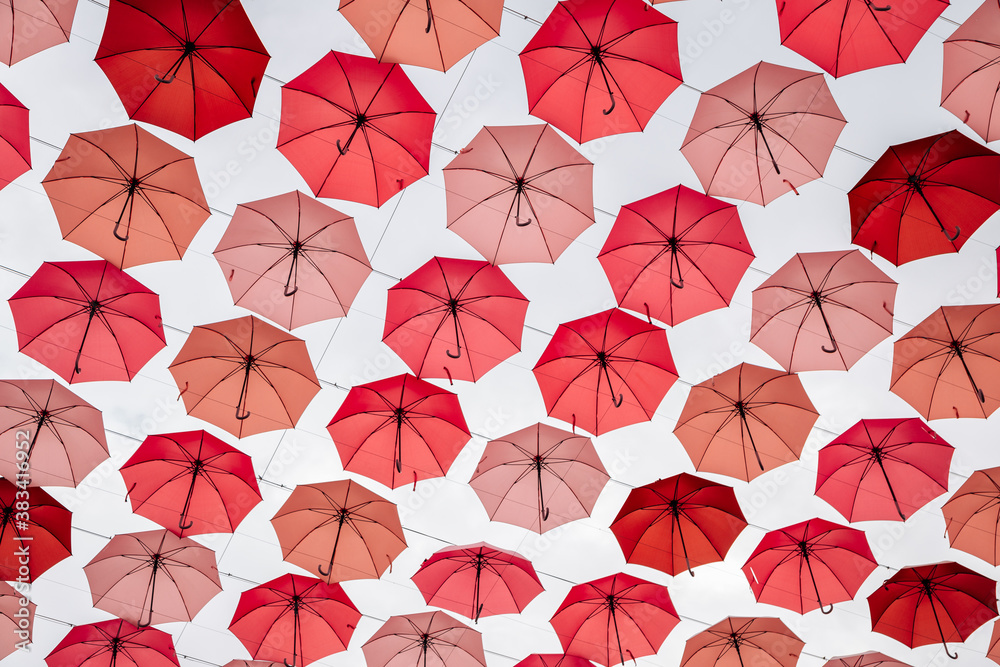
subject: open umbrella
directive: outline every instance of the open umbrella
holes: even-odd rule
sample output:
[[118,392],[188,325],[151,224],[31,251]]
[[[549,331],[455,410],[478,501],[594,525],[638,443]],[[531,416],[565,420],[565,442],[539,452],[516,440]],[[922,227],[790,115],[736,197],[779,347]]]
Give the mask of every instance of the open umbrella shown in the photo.
[[481,634],[477,631],[443,612],[436,611],[404,615],[392,616],[363,644],[362,649],[368,667],[485,667],[486,663]]
[[912,667],[908,664],[897,660],[878,652],[867,652],[867,653],[834,658],[828,661],[823,667]]
[[2,189],[19,176],[31,169],[29,134],[29,110],[11,93],[0,84],[0,189]]
[[592,662],[584,658],[578,656],[565,654],[533,654],[528,656],[516,664],[515,667],[594,667]]
[[180,667],[171,634],[152,628],[139,628],[124,620],[115,619],[73,627],[44,659],[47,667]]
[[976,556],[995,566],[1000,565],[1000,467],[974,471],[962,485],[941,508],[946,522],[946,530],[951,547]]
[[78,0],[0,0],[0,61],[9,66],[53,46],[69,41]]
[[0,479],[0,580],[7,581],[32,582],[54,565],[71,556],[71,512],[51,496],[40,488],[18,484],[6,479]]
[[4,582],[0,582],[0,626],[4,633],[0,642],[0,660],[29,645],[32,640],[36,605],[9,584]]
[[985,0],[944,42],[943,71],[941,106],[954,114],[988,143],[1000,138],[1000,127],[995,109],[1000,111],[997,104],[1000,88],[1000,38],[997,33],[1000,28],[1000,5]]
[[805,643],[778,618],[756,618],[731,616],[688,639],[679,667],[754,667],[758,665],[781,667],[795,667]]
[[988,650],[986,657],[998,664],[1000,664],[1000,622],[994,622]]

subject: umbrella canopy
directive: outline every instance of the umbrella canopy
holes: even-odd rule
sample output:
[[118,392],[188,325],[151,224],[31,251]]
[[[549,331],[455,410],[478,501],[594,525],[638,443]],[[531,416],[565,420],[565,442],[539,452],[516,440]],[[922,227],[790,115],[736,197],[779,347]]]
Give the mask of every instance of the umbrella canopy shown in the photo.
[[372,269],[360,239],[354,219],[297,191],[239,205],[213,254],[225,275],[235,304],[249,309],[289,329],[322,320],[345,316]]
[[11,93],[0,84],[0,190],[31,168],[29,134],[29,110]]
[[[32,582],[50,568],[71,555],[71,512],[42,489],[14,483],[6,479],[0,479],[0,580],[7,581]],[[29,572],[25,578],[22,570],[26,567]]]
[[71,134],[58,158],[42,182],[51,203],[64,238],[91,251],[120,268],[181,258],[210,213],[193,158],[135,124],[110,129]]
[[621,307],[649,315],[671,326],[703,313],[727,306],[754,255],[741,223],[736,207],[680,185],[621,207],[611,232],[598,257]]
[[533,654],[528,656],[516,664],[515,667],[594,667],[592,662],[581,657],[573,655],[561,654]]
[[8,301],[16,324],[19,351],[46,365],[69,383],[114,380],[129,381],[166,344],[161,322],[158,296],[140,283],[104,260],[63,262],[45,262]]
[[281,122],[276,147],[300,173],[316,196],[348,200],[379,207],[408,185],[428,174],[431,137],[436,114],[413,85],[399,65],[380,63],[374,59],[332,51],[304,72],[282,87]]
[[0,61],[9,66],[23,59],[56,45],[69,41],[78,0],[0,0]]
[[988,143],[1000,138],[1000,126],[994,112],[1000,92],[1000,40],[1000,7],[995,3],[984,1],[969,18],[944,41],[943,75],[941,101],[941,106],[954,114]]
[[694,170],[707,194],[743,200],[765,205],[777,197],[821,177],[834,146],[846,122],[821,74],[762,62],[702,93],[681,149]]
[[447,198],[447,226],[470,244],[491,263],[544,262],[552,264],[582,232],[594,223],[593,186],[593,163],[571,146],[548,124],[514,126],[484,126],[473,139],[443,170]]
[[104,32],[95,59],[117,92],[130,118],[151,123],[195,140],[223,126],[251,116],[259,86],[270,57],[249,20],[239,0],[219,0],[211,3],[188,0],[111,0]]
[[942,513],[946,522],[946,529],[951,547],[976,556],[995,566],[1000,565],[1000,468],[995,467],[973,472],[961,486],[942,507]]
[[390,617],[362,647],[367,667],[486,667],[486,662],[481,633],[442,612],[436,611]]
[[612,309],[573,321],[560,324],[533,369],[549,415],[568,422],[596,435],[632,424],[650,420],[669,389],[678,377],[664,330],[618,309]]
[[758,665],[773,665],[779,667],[795,667],[805,643],[778,618],[756,618],[731,616],[688,639],[679,667],[740,667]]
[[994,622],[993,629],[990,640],[989,647],[986,657],[998,664],[1000,664],[1000,622]]
[[[1,660],[28,645],[21,642],[32,642],[36,604],[30,601],[13,587],[5,582],[0,582],[0,626],[5,634],[0,641],[0,660]],[[23,605],[20,600],[25,600]]]
[[552,124],[580,143],[610,135],[643,130],[663,102],[683,82],[678,52],[677,23],[658,12],[647,12],[645,3],[637,0],[592,0],[588,2],[563,1],[556,6],[520,54],[527,92],[529,113]]
[[798,253],[752,292],[753,307],[751,341],[766,352],[789,372],[812,370],[847,370],[876,345],[892,334],[893,313],[897,284],[857,250]]
[[124,620],[114,619],[106,621],[76,626],[70,629],[59,643],[45,658],[46,666],[51,667],[180,667],[171,634],[152,628],[139,628]]
[[835,658],[828,661],[823,667],[912,667],[908,664],[897,660],[878,652],[867,652],[867,653]]

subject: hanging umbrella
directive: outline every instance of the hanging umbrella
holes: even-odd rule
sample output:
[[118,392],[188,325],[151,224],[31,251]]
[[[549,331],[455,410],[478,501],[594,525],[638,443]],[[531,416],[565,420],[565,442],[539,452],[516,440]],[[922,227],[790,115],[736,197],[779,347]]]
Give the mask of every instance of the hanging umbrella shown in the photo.
[[[0,479],[0,580],[7,581],[32,582],[50,568],[71,555],[71,512],[41,488],[18,485],[7,479]],[[22,573],[25,566],[28,571],[27,577]],[[25,558],[31,562],[24,563]]]
[[105,621],[72,627],[59,643],[44,659],[48,667],[179,667],[172,636],[168,633],[152,628],[139,628],[124,620],[114,619]]
[[149,518],[179,536],[213,533],[233,533],[246,515],[262,500],[250,456],[202,430],[148,436],[120,470],[126,485],[133,512]]
[[688,639],[679,667],[753,667],[760,665],[783,667],[795,667],[805,643],[778,618],[755,618],[731,616]]
[[0,0],[0,61],[9,66],[46,49],[69,41],[78,0]]
[[909,664],[896,660],[878,652],[867,652],[867,653],[835,658],[828,661],[823,667],[912,667]]
[[542,533],[569,522],[590,516],[598,497],[610,478],[590,438],[538,423],[486,443],[481,459],[469,483],[483,504],[491,520],[504,522]]
[[481,633],[442,612],[436,611],[390,617],[361,648],[368,667],[486,667],[486,663]]
[[280,667],[284,663],[279,662],[250,660],[232,660],[223,667]]
[[694,170],[707,194],[743,200],[765,205],[777,197],[821,177],[834,146],[846,122],[821,74],[762,62],[702,93],[681,149]]
[[32,640],[36,605],[9,584],[0,581],[0,628],[4,629],[0,643],[0,660],[27,646]]
[[745,518],[732,488],[685,473],[680,474],[633,489],[610,526],[628,562],[647,566],[675,576],[685,569],[694,577],[693,567],[723,560],[733,543],[747,525]]
[[818,414],[808,397],[797,375],[765,368],[751,364],[741,364],[692,387],[674,431],[699,471],[711,472],[749,481],[765,472],[798,459]]
[[798,253],[752,292],[753,307],[751,341],[766,352],[789,372],[812,370],[847,370],[876,345],[892,334],[893,312],[897,284],[857,250]]
[[[0,84],[0,190],[5,187],[20,175],[31,169],[29,134],[29,111],[20,101]],[[0,31],[4,30],[0,25]]]
[[580,234],[594,223],[593,188],[593,164],[569,144],[549,124],[510,126],[484,126],[462,151],[443,169],[446,191],[448,228],[458,234],[493,264],[528,262],[553,263]]
[[682,82],[677,36],[677,23],[658,12],[647,12],[645,3],[635,0],[592,0],[588,2],[563,1],[556,6],[519,55],[526,85],[529,113],[552,124],[580,143],[619,133],[642,131],[663,102]]
[[130,118],[151,123],[195,140],[221,127],[251,116],[259,86],[270,57],[256,33],[239,0],[219,0],[212,2],[185,0],[111,0],[104,32],[95,59],[117,92]]
[[345,316],[372,269],[352,218],[297,191],[238,205],[226,232],[213,253],[226,277],[235,304],[249,309],[289,329],[322,320]]
[[345,470],[358,473],[393,488],[423,479],[444,476],[471,436],[456,395],[411,375],[405,374],[353,387],[327,427],[336,446]]
[[521,338],[528,301],[499,268],[483,261],[435,257],[389,289],[383,340],[410,368],[418,377],[458,379],[476,381],[485,373],[520,350]]
[[621,307],[649,315],[671,326],[703,313],[727,306],[754,256],[735,207],[680,185],[663,192],[623,206],[598,257]]
[[941,106],[954,114],[988,143],[1000,138],[1000,132],[994,110],[1000,90],[1000,40],[997,36],[1000,28],[1000,8],[994,3],[986,1],[944,41],[943,75],[941,101]]
[[408,185],[428,174],[431,136],[436,115],[398,64],[381,64],[373,59],[333,51],[282,88],[281,123],[276,147],[301,174],[315,195],[380,206]]
[[976,556],[995,566],[1000,565],[1000,468],[995,467],[973,472],[961,486],[942,507],[942,513],[946,522],[946,530],[951,547]]
[[533,369],[549,415],[568,422],[596,435],[632,424],[650,420],[668,390],[678,377],[664,330],[617,309],[611,309],[573,321],[560,324]]
[[592,662],[581,657],[573,655],[561,654],[532,654],[517,663],[514,667],[594,667]]
[[54,211],[64,238],[95,253],[120,268],[181,258],[210,213],[193,158],[163,141],[136,124],[108,129],[71,134],[58,158],[42,182]]
[[395,504],[350,480],[312,484],[298,484],[271,520],[282,550],[283,559],[321,576],[328,583],[350,580],[380,577],[407,545]]
[[1000,622],[994,622],[993,629],[990,640],[989,647],[986,657],[998,664],[1000,664]]
[[266,431],[293,428],[320,387],[304,341],[251,316],[194,327],[169,369],[179,387],[188,414],[205,420],[241,438]]

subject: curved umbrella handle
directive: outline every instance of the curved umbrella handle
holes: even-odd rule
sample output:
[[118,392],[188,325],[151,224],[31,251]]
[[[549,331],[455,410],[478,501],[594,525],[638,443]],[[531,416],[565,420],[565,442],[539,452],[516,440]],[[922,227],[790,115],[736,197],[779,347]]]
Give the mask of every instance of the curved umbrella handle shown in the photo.
[[616,101],[613,92],[609,90],[609,95],[611,99],[611,104],[610,108],[601,111],[605,115],[610,115],[614,110],[616,105]]
[[167,75],[166,77],[161,77],[158,75],[154,75],[155,80],[161,83],[168,84],[172,82],[176,78],[176,73]]
[[235,416],[236,420],[242,420],[248,419],[251,413],[247,410],[244,414],[241,415],[238,408],[237,408]]
[[618,408],[619,406],[620,408],[623,403],[623,394],[619,393],[617,400],[612,396],[612,400],[614,407]]
[[546,506],[543,510],[542,515],[542,520],[544,521],[548,520],[548,519],[550,512],[550,508]]
[[446,352],[447,356],[454,359],[457,359],[461,357],[461,350],[459,347],[459,351],[457,353],[453,353],[450,349],[447,349]]
[[521,223],[519,218],[515,217],[515,222],[516,226],[523,227],[529,226],[532,222],[532,218],[529,217],[524,223]]
[[427,0],[427,16],[428,14],[427,24],[425,28],[425,33],[430,33],[432,27],[433,15],[432,10],[430,4],[430,0]]
[[182,530],[190,529],[193,525],[193,521],[189,521],[185,524],[182,516],[178,523],[178,527]]
[[948,234],[947,230],[942,230],[949,241],[954,241],[960,236],[961,232],[961,228],[959,226],[955,226],[955,231],[953,235]]
[[317,572],[324,577],[329,577],[332,567],[327,568],[324,572],[324,566],[321,564],[317,566]]
[[116,223],[113,230],[113,235],[119,240],[124,242],[128,240],[129,236],[126,234],[125,236],[121,236],[118,231],[121,223],[120,220]]
[[882,12],[891,10],[891,5],[881,6],[877,6],[869,2],[869,6],[875,11],[879,11]]
[[828,610],[826,607],[821,606],[820,609],[822,613],[822,614],[826,615],[832,613],[833,609],[833,604],[831,603],[830,602]]
[[670,282],[672,286],[678,289],[684,289],[684,283],[683,278],[678,277],[676,282],[672,276]]
[[283,658],[283,662],[285,666],[286,667],[295,667],[295,663],[294,662],[290,664],[287,660],[288,659]]
[[284,296],[286,297],[290,297],[294,295],[298,290],[298,285],[297,285],[291,289],[291,291],[288,290],[288,285],[286,285],[284,291]]
[[825,352],[830,354],[838,352],[838,346],[835,340],[831,339],[832,349],[827,348],[825,345],[821,346],[821,350]]
[[337,149],[342,156],[347,154],[348,150],[348,147],[342,147],[339,139],[336,140],[336,145]]

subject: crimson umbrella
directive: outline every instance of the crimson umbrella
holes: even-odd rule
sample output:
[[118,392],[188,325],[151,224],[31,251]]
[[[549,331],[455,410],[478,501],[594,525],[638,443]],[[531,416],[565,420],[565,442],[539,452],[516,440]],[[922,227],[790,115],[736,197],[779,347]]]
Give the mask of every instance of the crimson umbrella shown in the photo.
[[878,652],[867,652],[867,653],[835,658],[828,661],[823,667],[912,667],[908,664],[897,660]]
[[[28,486],[5,479],[0,479],[0,580],[7,581],[32,582],[50,568],[71,555],[71,512],[41,488]],[[29,572],[25,577],[24,568]]]
[[391,616],[361,648],[368,667],[486,667],[486,662],[481,633],[440,611]]
[[593,667],[593,663],[586,659],[578,656],[566,654],[531,654],[516,664],[515,667]]
[[1000,27],[1000,6],[991,2],[983,2],[975,12],[958,27],[944,42],[943,75],[941,99],[941,106],[954,114],[988,143],[1000,138],[1000,133],[994,111],[1000,91],[1000,39],[997,32]]
[[6,8],[0,12],[0,61],[9,66],[37,53],[56,45],[69,41],[78,0],[3,0],[0,5]]
[[17,98],[0,84],[0,189],[2,189],[19,176],[31,169],[29,134],[29,111]]
[[731,616],[688,639],[679,667],[754,667],[761,665],[780,667],[793,667],[798,661],[805,643],[778,618],[757,618]]
[[1000,467],[974,471],[962,485],[941,508],[946,524],[946,530],[951,547],[976,556],[995,566],[1000,565]]
[[0,642],[0,660],[30,645],[32,641],[36,604],[27,600],[24,595],[9,584],[0,581],[0,626],[4,633]]
[[180,667],[171,634],[152,628],[139,628],[124,620],[114,619],[73,627],[44,659],[47,667]]

